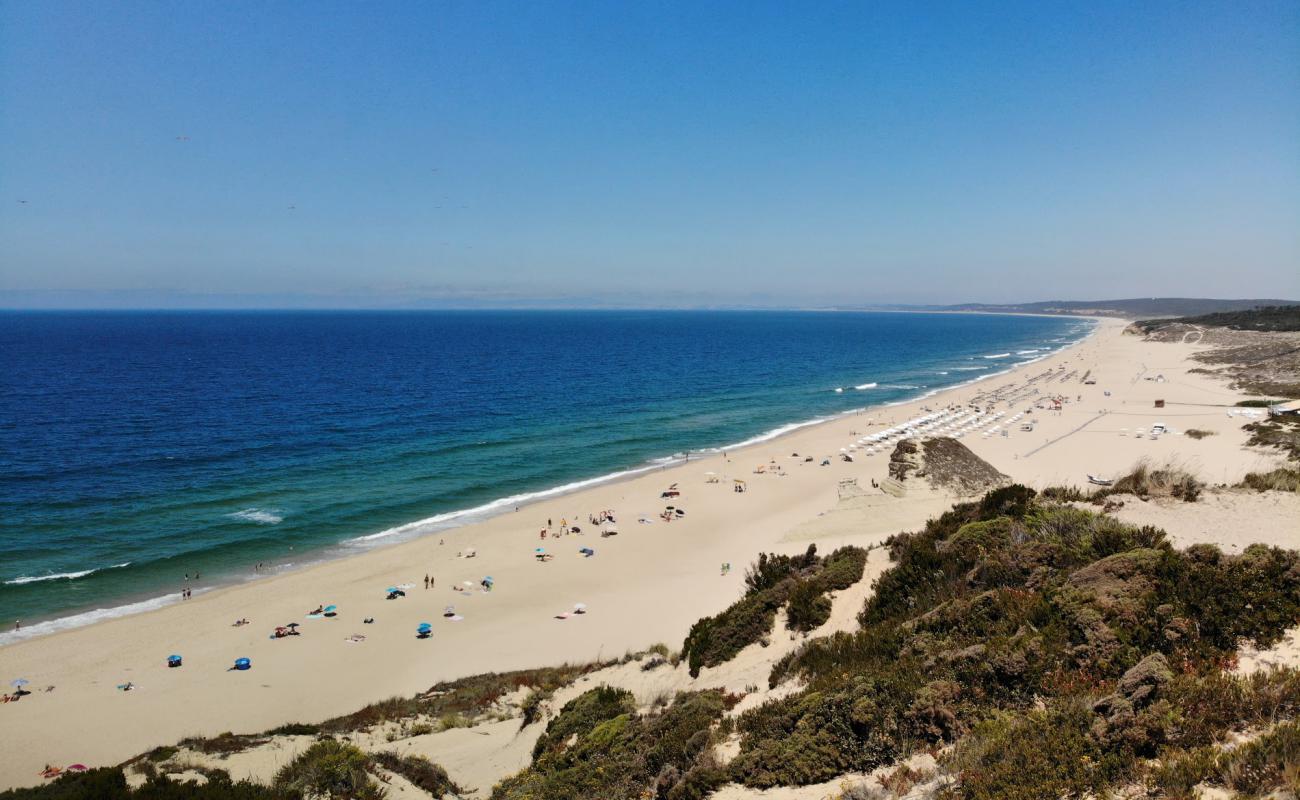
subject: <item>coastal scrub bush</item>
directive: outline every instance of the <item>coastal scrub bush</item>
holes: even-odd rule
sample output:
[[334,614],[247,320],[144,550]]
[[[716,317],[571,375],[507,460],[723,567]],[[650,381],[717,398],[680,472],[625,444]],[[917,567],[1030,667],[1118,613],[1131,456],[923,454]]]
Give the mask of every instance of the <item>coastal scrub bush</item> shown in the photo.
[[802,585],[798,608],[792,609],[789,627],[793,630],[811,630],[829,618],[830,600],[821,596],[828,592],[847,588],[861,579],[867,555],[864,549],[853,547],[840,548],[824,558],[818,558],[815,546],[810,545],[806,552],[797,556],[761,554],[747,572],[745,596],[718,615],[701,619],[693,625],[682,647],[682,657],[687,659],[691,676],[698,676],[700,669],[725,663],[747,646],[762,640],[771,633],[777,611],[789,601],[793,592]]
[[216,771],[209,775],[206,783],[176,781],[164,776],[151,778],[134,790],[129,787],[121,768],[95,768],[82,773],[67,773],[46,784],[0,792],[0,800],[123,800],[299,800],[276,789],[246,781],[232,782],[224,772]]
[[1036,800],[1040,798],[1079,797],[1097,793],[1119,774],[1090,732],[1093,716],[1089,708],[1081,702],[1067,702],[1021,715],[998,715],[980,724],[962,742],[945,765],[958,776],[958,795],[967,800]]
[[316,735],[320,733],[320,726],[318,725],[299,723],[289,723],[264,732],[266,736],[279,736]]
[[230,732],[224,732],[215,737],[193,737],[184,739],[179,742],[179,746],[203,753],[222,757],[241,752],[266,743],[267,738],[250,735],[237,735]]
[[1159,467],[1153,467],[1148,459],[1143,458],[1135,465],[1130,473],[1115,480],[1111,486],[1097,492],[1093,496],[1094,502],[1113,494],[1132,494],[1144,499],[1170,497],[1193,503],[1199,498],[1203,485],[1185,468],[1172,463]]
[[[799,676],[805,689],[740,715],[741,751],[728,767],[734,779],[756,788],[823,781],[848,771],[866,771],[893,762],[922,747],[958,740],[964,748],[954,797],[1062,797],[1129,779],[1164,744],[1198,747],[1245,720],[1275,720],[1291,714],[1292,678],[1197,684],[1190,680],[1218,674],[1243,640],[1265,647],[1300,620],[1300,559],[1292,552],[1254,545],[1238,556],[1225,555],[1209,545],[1174,551],[1160,529],[1134,526],[1010,486],[979,501],[956,506],[918,532],[896,535],[888,543],[893,564],[879,579],[859,618],[861,629],[811,640],[775,664],[768,685]],[[1068,758],[1079,769],[1053,774],[1049,765]],[[1040,737],[1042,749],[1027,752]]]
[[351,714],[327,720],[316,727],[320,733],[339,734],[364,730],[385,722],[398,722],[419,717],[437,719],[456,714],[471,720],[487,712],[506,695],[521,688],[528,687],[542,690],[546,696],[583,675],[607,666],[610,662],[602,662],[524,670],[502,673],[488,673],[437,684],[421,695],[408,698],[391,698],[371,705]]
[[1239,486],[1260,492],[1269,491],[1300,492],[1300,469],[1288,468],[1283,467],[1262,473],[1251,472],[1245,475]]
[[533,758],[537,757],[549,749],[562,748],[570,736],[589,733],[594,727],[602,723],[630,713],[635,710],[635,698],[631,693],[623,689],[601,686],[584,693],[565,704],[558,715],[551,721],[533,747]]
[[383,797],[384,791],[370,776],[367,770],[369,759],[365,753],[353,745],[331,739],[323,739],[315,743],[277,773],[274,780],[275,787],[288,794],[305,797],[330,798],[353,800],[377,800]]
[[452,781],[445,769],[426,758],[416,755],[403,756],[390,752],[378,752],[371,756],[374,762],[384,768],[401,776],[420,789],[428,793],[434,798],[440,798],[448,794],[460,795],[465,791]]
[[725,773],[711,761],[712,729],[724,710],[723,696],[717,691],[680,693],[664,709],[640,716],[629,707],[629,694],[604,687],[592,690],[566,705],[548,727],[547,740],[527,769],[498,783],[490,796],[495,800],[594,800],[607,798],[653,796],[685,800],[703,798],[725,780]]
[[1216,431],[1192,428],[1184,431],[1184,435],[1191,439],[1198,440],[1216,435]]
[[829,619],[832,608],[832,602],[820,589],[818,585],[810,580],[801,580],[796,582],[789,596],[786,625],[789,630],[808,632],[817,628]]

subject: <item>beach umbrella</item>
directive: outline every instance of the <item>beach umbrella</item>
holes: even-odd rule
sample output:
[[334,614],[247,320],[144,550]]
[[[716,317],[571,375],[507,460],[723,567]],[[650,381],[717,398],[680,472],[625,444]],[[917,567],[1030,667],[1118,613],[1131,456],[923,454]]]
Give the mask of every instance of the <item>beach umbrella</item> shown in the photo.
[[534,552],[537,553],[543,553],[545,552],[545,548],[540,547],[536,547]]
[[475,586],[475,582],[467,580],[462,582],[463,586],[471,588]]
[[235,660],[234,664],[234,668],[241,671],[251,669],[251,662],[249,658],[243,657]]
[[483,580],[486,583],[490,584],[494,583],[494,580],[492,576],[485,576]]
[[575,610],[585,610],[588,606],[584,603],[579,602],[574,604]]
[[393,586],[389,586],[385,591],[390,592],[390,593],[398,591],[398,587]]
[[329,605],[324,607],[323,611],[327,612],[331,612],[337,609],[337,605]]
[[417,630],[428,630],[432,628],[431,623],[426,622],[422,622],[417,626]]
[[19,678],[11,681],[10,685],[16,688],[20,688],[30,683],[28,680],[24,678]]
[[292,622],[284,626],[290,629],[295,629],[300,626],[300,624],[295,622]]

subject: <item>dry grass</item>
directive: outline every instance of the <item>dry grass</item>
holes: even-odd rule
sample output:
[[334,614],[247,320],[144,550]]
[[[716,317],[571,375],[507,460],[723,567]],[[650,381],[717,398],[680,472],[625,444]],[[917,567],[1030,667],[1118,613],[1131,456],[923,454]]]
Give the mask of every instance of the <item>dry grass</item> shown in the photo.
[[1292,468],[1279,468],[1263,473],[1248,473],[1238,486],[1251,489],[1261,492],[1267,491],[1300,492],[1300,470]]
[[1143,499],[1162,498],[1175,498],[1194,503],[1199,497],[1204,485],[1187,468],[1176,462],[1170,461],[1161,466],[1153,466],[1149,459],[1143,458],[1136,463],[1129,474],[1115,480],[1112,486],[1093,494],[1092,499],[1097,502],[1108,496],[1116,494],[1133,494]]

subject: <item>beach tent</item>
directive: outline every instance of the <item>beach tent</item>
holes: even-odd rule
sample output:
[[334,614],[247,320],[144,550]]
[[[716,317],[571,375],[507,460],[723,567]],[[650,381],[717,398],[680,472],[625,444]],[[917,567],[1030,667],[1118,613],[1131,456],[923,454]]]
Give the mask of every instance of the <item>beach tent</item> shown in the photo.
[[177,654],[172,654],[167,657],[167,664],[168,668],[177,668],[182,666],[182,657]]
[[234,666],[234,670],[245,671],[251,669],[251,659],[244,657],[235,659]]

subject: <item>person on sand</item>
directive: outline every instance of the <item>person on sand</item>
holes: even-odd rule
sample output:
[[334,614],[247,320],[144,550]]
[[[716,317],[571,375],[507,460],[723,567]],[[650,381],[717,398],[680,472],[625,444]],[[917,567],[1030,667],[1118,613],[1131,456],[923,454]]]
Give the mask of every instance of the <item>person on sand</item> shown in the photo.
[[426,591],[429,589],[430,579],[427,573],[424,577],[424,588]]

